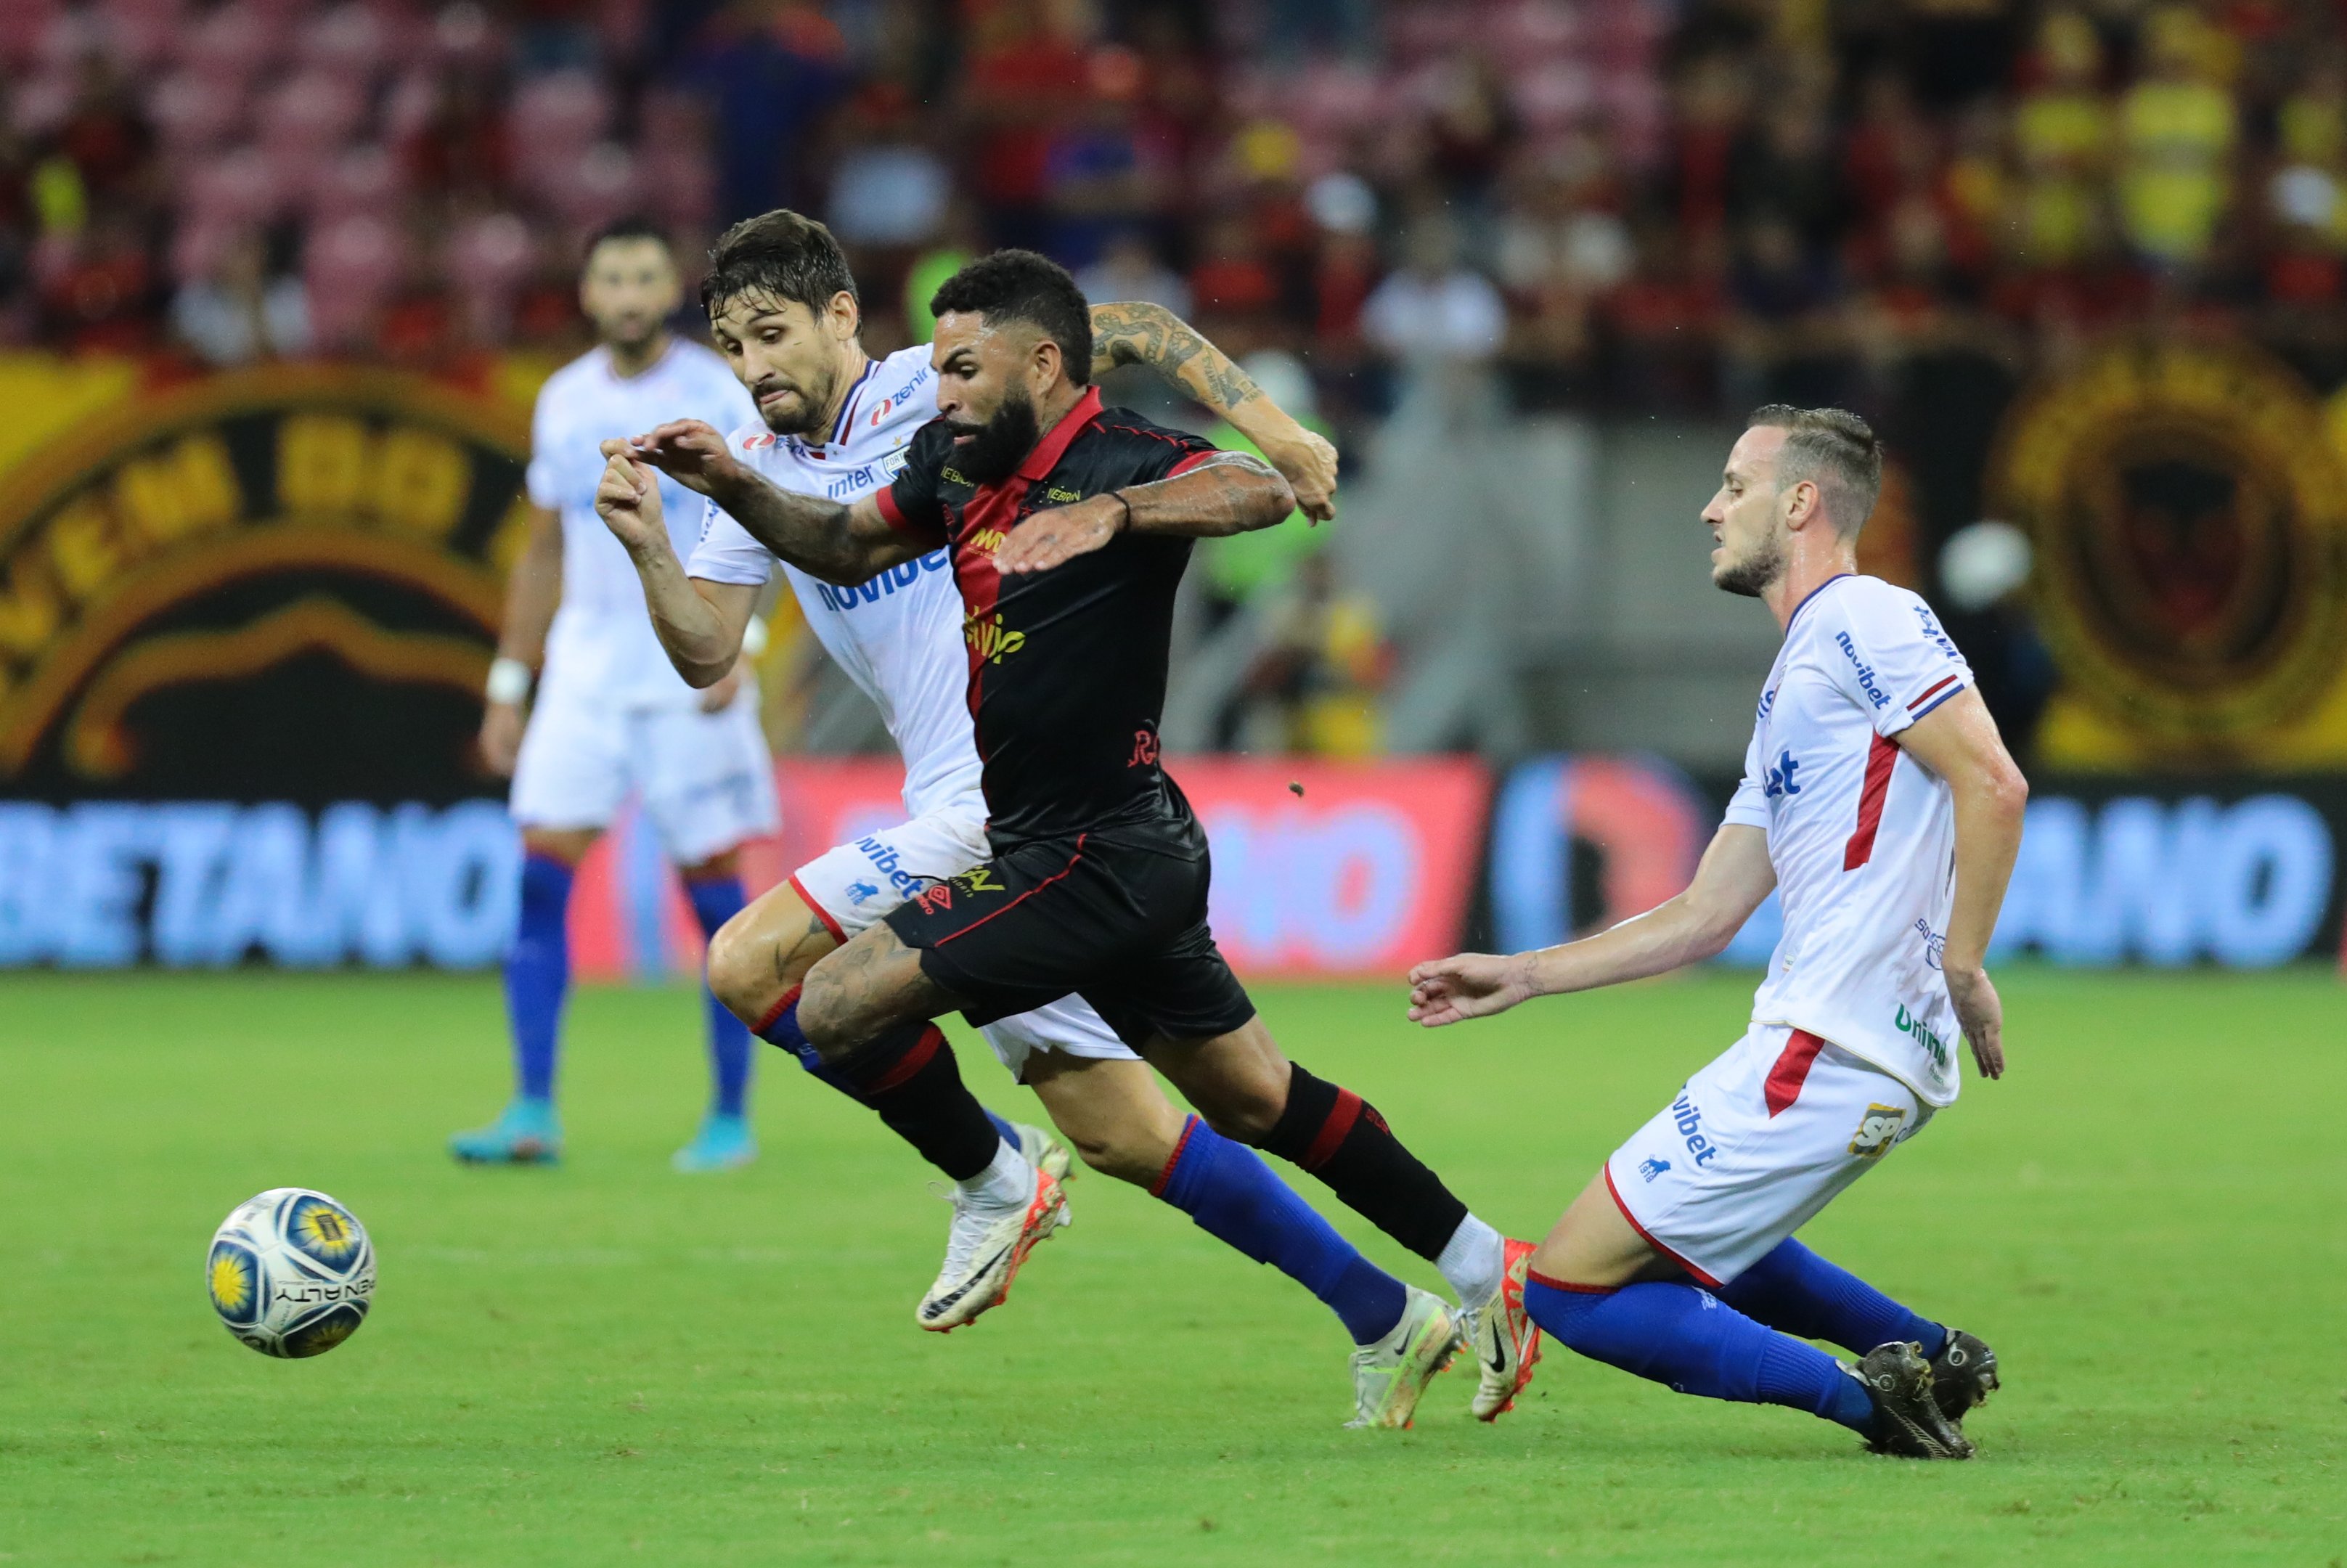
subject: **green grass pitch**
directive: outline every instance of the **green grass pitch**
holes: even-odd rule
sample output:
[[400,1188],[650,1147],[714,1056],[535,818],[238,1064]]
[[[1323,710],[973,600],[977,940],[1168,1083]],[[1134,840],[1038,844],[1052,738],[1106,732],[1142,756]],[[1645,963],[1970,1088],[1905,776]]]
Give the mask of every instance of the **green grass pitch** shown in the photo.
[[[917,1332],[910,1309],[940,1255],[945,1216],[917,1163],[864,1116],[769,1052],[757,1097],[764,1159],[736,1176],[682,1178],[667,1168],[703,1093],[697,1003],[687,990],[590,990],[575,998],[564,1086],[571,1157],[559,1171],[457,1170],[442,1140],[491,1112],[505,1090],[500,1005],[488,978],[17,976],[0,979],[0,1563],[2340,1563],[2347,1556],[2347,1227],[2340,985],[2332,975],[2085,977],[2017,968],[2005,975],[2014,1072],[1965,1098],[1810,1226],[1805,1238],[1920,1307],[1984,1334],[2005,1359],[2006,1390],[1972,1422],[1983,1457],[1962,1467],[1870,1460],[1841,1430],[1797,1413],[1684,1399],[1553,1348],[1523,1408],[1491,1429],[1468,1419],[1463,1371],[1438,1379],[1412,1432],[1347,1432],[1346,1344],[1332,1317],[1272,1271],[1245,1264],[1144,1194],[1089,1175],[1071,1190],[1077,1225],[1038,1252],[1009,1306],[949,1338]],[[1615,1141],[1739,1030],[1750,978],[1720,974],[1537,1004],[1502,1020],[1425,1035],[1403,1024],[1398,988],[1262,988],[1266,1014],[1293,1055],[1365,1092],[1472,1205],[1512,1234],[1539,1234]],[[233,1203],[272,1184],[318,1185],[355,1207],[381,1253],[374,1317],[323,1359],[280,1364],[243,1350],[212,1319],[200,1286],[206,1240]],[[964,1042],[964,1071],[998,1107],[1034,1114],[982,1048]],[[1429,1284],[1430,1272],[1339,1210],[1339,1223],[1379,1260]]]

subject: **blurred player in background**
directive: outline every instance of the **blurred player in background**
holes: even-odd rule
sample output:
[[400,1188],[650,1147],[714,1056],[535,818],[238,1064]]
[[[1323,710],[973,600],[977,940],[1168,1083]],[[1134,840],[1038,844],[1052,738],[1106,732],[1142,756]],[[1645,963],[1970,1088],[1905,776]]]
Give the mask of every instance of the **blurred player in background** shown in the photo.
[[[1409,1016],[1430,1028],[1497,1013],[1532,997],[1593,989],[1659,973],[1717,955],[1774,886],[1781,892],[1785,925],[1741,1040],[1694,1076],[1590,1181],[1532,1257],[1525,1298],[1541,1327],[1573,1349],[1686,1393],[1798,1408],[1855,1430],[1879,1451],[1922,1460],[1971,1458],[1961,1420],[1998,1385],[1995,1357],[1979,1338],[1922,1317],[1791,1239],[1832,1198],[1957,1098],[1959,1031],[1987,1078],[2003,1074],[2002,1008],[1983,962],[2019,845],[2026,785],[1973,685],[1972,671],[1921,597],[1856,570],[1856,538],[1880,491],[1881,450],[1856,415],[1772,405],[1755,413],[1707,508],[1717,586],[1765,600],[1786,636],[1759,702],[1743,779],[1687,890],[1655,909],[1589,938],[1513,957],[1464,954],[1416,968]],[[1805,1340],[1837,1343],[1858,1359],[1848,1368]]]
[[[528,487],[533,509],[529,539],[509,579],[503,633],[489,678],[480,745],[490,767],[512,778],[511,808],[525,840],[519,927],[505,973],[517,1078],[516,1094],[494,1124],[451,1139],[457,1159],[480,1163],[552,1161],[559,1155],[561,1130],[554,1102],[558,1043],[569,976],[566,917],[575,868],[632,789],[682,877],[698,923],[712,935],[744,906],[736,847],[779,825],[770,761],[758,721],[754,683],[738,668],[701,692],[680,680],[650,628],[635,569],[593,511],[602,441],[684,415],[734,425],[756,412],[721,356],[671,334],[665,324],[681,302],[681,274],[661,231],[643,220],[624,220],[600,232],[589,250],[579,296],[600,343],[550,378],[537,398]],[[756,1152],[744,1115],[752,1049],[745,1027],[713,999],[706,1002],[714,1093],[699,1133],[673,1157],[678,1170],[701,1172],[743,1164]],[[680,518],[698,519],[698,500],[673,486]]]
[[[602,510],[636,556],[662,637],[689,679],[715,679],[781,543],[790,579],[825,643],[878,702],[907,762],[907,824],[821,856],[727,927],[711,950],[716,992],[829,1082],[866,1103],[957,1183],[947,1261],[916,1313],[921,1327],[948,1330],[999,1302],[1027,1250],[1056,1225],[1064,1207],[1043,1134],[989,1119],[960,1082],[948,1043],[927,1022],[893,1029],[841,1064],[823,1061],[796,1029],[801,982],[820,961],[846,962],[913,908],[1020,908],[990,865],[1010,809],[990,760],[1008,743],[1032,759],[1062,741],[1081,752],[1083,779],[1141,791],[1105,834],[1160,834],[1134,856],[1184,884],[1144,914],[1132,899],[988,931],[996,962],[1028,964],[1045,978],[972,1009],[989,1044],[1094,1167],[1144,1187],[1246,1255],[1278,1266],[1333,1309],[1354,1338],[1355,1425],[1400,1427],[1458,1340],[1443,1305],[1369,1265],[1240,1141],[1290,1157],[1442,1270],[1493,1346],[1475,1409],[1487,1419],[1507,1409],[1535,1358],[1519,1288],[1528,1245],[1504,1243],[1401,1147],[1371,1106],[1281,1058],[1204,932],[1203,837],[1157,764],[1152,689],[1162,696],[1171,597],[1188,544],[1167,538],[1106,553],[1053,579],[1066,603],[1003,618],[970,608],[956,575],[981,574],[1021,509],[1074,503],[1101,479],[1044,475],[1073,440],[1144,479],[1230,463],[1286,517],[1291,491],[1262,463],[1101,407],[1091,377],[1118,363],[1148,363],[1247,433],[1287,476],[1308,515],[1329,515],[1335,457],[1185,325],[1153,305],[1087,305],[1065,273],[1032,253],[1006,252],[970,266],[952,286],[986,291],[992,313],[965,303],[960,328],[992,358],[999,406],[954,405],[987,430],[950,461],[998,478],[992,523],[967,550],[934,535],[914,544],[881,518],[921,445],[947,440],[938,365],[965,386],[974,349],[914,348],[874,364],[861,353],[854,284],[826,231],[786,212],[743,224],[722,241],[705,292],[717,338],[758,397],[764,422],[731,436],[683,422],[611,447]],[[1063,974],[1074,963],[1116,991],[1099,955],[1118,942],[1212,994],[1129,1008],[1114,1029]],[[638,464],[654,463],[711,494],[710,525],[687,569],[647,507],[660,496]],[[820,581],[787,538],[793,518],[860,529],[854,562],[823,564]],[[1015,735],[990,728],[984,700],[999,669],[1020,679],[1027,704]],[[1174,1110],[1149,1067],[1171,1075],[1217,1126]],[[1121,686],[1133,722],[1104,716],[1092,682]],[[1036,372],[1057,405],[1026,396],[1016,364]],[[1184,934],[1132,932],[1134,920],[1191,925]],[[1049,437],[1037,424],[1045,408],[1068,417]],[[1197,1037],[1236,1030],[1227,1053]]]

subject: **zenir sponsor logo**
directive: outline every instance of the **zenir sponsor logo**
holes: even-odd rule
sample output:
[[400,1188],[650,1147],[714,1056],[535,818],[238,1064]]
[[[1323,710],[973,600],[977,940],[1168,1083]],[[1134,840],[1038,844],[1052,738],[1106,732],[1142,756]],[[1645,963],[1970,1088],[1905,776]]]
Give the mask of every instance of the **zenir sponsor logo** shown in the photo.
[[999,612],[988,619],[966,611],[964,628],[965,639],[982,662],[999,663],[1005,656],[1017,652],[1023,647],[1026,640],[1023,631],[1005,628]]
[[1053,487],[1045,491],[1046,498],[1054,503],[1062,504],[1073,503],[1082,498],[1082,492]]

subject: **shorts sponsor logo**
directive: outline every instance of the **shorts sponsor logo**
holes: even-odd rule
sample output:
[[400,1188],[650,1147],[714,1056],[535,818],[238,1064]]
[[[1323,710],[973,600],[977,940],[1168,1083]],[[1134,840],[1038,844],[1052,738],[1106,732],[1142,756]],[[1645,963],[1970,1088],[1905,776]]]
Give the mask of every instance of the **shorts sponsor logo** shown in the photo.
[[1872,1103],[1867,1108],[1850,1146],[1850,1153],[1860,1158],[1878,1159],[1897,1142],[1904,1129],[1907,1112],[1905,1108]]
[[1836,634],[1836,641],[1851,663],[1862,689],[1873,706],[1880,708],[1887,706],[1890,699],[1878,683],[1873,667],[1860,659],[1853,641],[1846,630]]
[[1778,762],[1766,770],[1764,795],[1769,798],[1776,798],[1799,793],[1802,786],[1795,781],[1794,774],[1801,764],[1798,759],[1792,758],[1788,749],[1781,752]]
[[846,893],[851,902],[860,905],[879,896],[880,889],[873,884],[858,880],[849,885]]
[[982,865],[951,877],[950,881],[966,894],[973,896],[982,893],[1007,891],[1007,887],[996,878],[990,866]]
[[904,869],[897,849],[875,836],[868,836],[856,842],[856,846],[902,897],[914,897],[926,884],[927,880]]
[[1642,1178],[1650,1183],[1659,1175],[1671,1171],[1672,1165],[1668,1160],[1649,1158],[1641,1162],[1637,1169]]
[[965,639],[981,661],[999,663],[1008,655],[1017,652],[1025,645],[1024,631],[1005,628],[999,613],[985,619],[966,611],[964,622]]
[[1902,1004],[1896,1009],[1894,1025],[1900,1031],[1912,1039],[1928,1052],[1936,1065],[1945,1069],[1948,1060],[1948,1049],[1944,1041],[1918,1017],[1911,1013]]
[[1161,743],[1159,736],[1152,731],[1144,729],[1135,732],[1133,751],[1126,764],[1128,768],[1153,766],[1158,764],[1161,754]]
[[1697,1165],[1703,1165],[1717,1155],[1717,1151],[1701,1130],[1701,1112],[1692,1102],[1685,1087],[1670,1108],[1675,1126]]
[[1924,919],[1918,917],[1914,923],[1914,928],[1923,943],[1927,965],[1935,971],[1942,969],[1945,935],[1932,930]]
[[923,887],[913,896],[913,901],[923,914],[934,914],[951,908],[953,902],[953,886],[949,883],[936,883]]

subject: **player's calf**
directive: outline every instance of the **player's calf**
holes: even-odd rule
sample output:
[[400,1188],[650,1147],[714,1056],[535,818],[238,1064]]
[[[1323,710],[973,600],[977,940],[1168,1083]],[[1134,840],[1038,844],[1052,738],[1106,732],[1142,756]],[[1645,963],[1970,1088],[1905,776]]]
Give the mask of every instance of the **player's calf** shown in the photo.
[[808,970],[797,1005],[798,1029],[806,1044],[825,1061],[837,1061],[900,1025],[924,1022],[961,1004],[923,972],[920,950],[907,946],[885,921],[867,927]]

